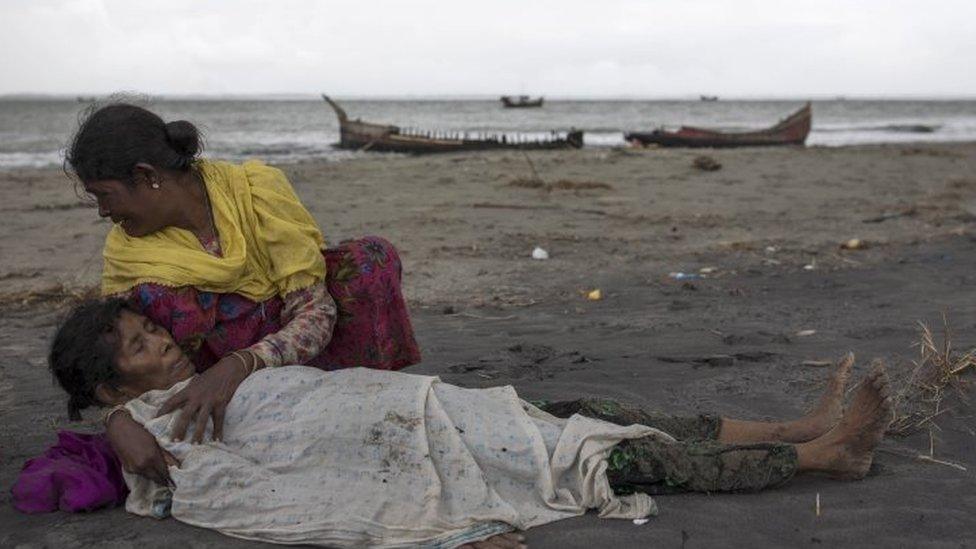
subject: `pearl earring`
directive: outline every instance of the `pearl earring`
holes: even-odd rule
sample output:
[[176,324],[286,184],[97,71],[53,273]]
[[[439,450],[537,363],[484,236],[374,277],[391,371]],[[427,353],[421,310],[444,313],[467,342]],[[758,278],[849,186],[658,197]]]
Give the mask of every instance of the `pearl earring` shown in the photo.
[[160,187],[159,183],[155,182],[154,181],[151,185],[152,188],[155,189],[159,189]]

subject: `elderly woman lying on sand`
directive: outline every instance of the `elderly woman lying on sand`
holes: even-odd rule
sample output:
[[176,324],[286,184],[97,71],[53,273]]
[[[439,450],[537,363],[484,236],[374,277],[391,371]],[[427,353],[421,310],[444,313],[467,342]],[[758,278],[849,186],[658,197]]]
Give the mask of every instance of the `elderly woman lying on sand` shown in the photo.
[[[845,412],[843,398],[854,360],[851,354],[839,362],[817,407],[802,419],[779,423],[742,421],[715,416],[673,417],[594,398],[536,406],[520,399],[512,388],[463,389],[427,376],[363,369],[328,372],[298,365],[253,370],[253,364],[240,361],[247,375],[228,405],[221,439],[196,444],[170,436],[178,414],[159,408],[196,375],[192,364],[167,331],[132,310],[124,300],[91,301],[75,309],[58,331],[50,356],[51,368],[62,387],[79,401],[95,401],[144,425],[171,458],[169,487],[126,473],[130,492],[125,508],[135,514],[176,519],[237,537],[274,542],[346,546],[519,547],[520,538],[510,533],[598,509],[601,517],[636,519],[656,514],[656,506],[648,494],[682,490],[705,491],[758,490],[782,484],[800,472],[817,472],[844,479],[861,479],[868,471],[874,451],[891,419],[892,405],[886,373],[880,364],[863,379]],[[198,438],[212,438],[209,424]]]

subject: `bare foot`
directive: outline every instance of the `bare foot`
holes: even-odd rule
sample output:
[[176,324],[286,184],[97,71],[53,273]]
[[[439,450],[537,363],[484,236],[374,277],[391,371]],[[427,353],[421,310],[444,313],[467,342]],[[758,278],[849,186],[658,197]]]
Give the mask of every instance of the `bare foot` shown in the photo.
[[803,442],[815,439],[830,431],[842,419],[844,410],[843,400],[854,362],[854,355],[850,352],[837,362],[828,380],[827,387],[816,407],[804,417],[792,422],[794,431],[797,435],[796,442]]
[[843,414],[843,399],[847,383],[850,377],[854,359],[853,354],[849,353],[845,357],[838,361],[828,381],[827,388],[815,409],[800,419],[783,422],[758,422],[723,418],[718,437],[719,442],[730,444],[771,441],[793,443],[805,443],[822,436],[829,431],[840,421]]
[[872,462],[874,449],[880,442],[893,417],[893,405],[890,385],[883,364],[878,363],[859,385],[848,409],[839,423],[822,437],[797,447],[801,469],[821,471],[838,478],[849,479],[860,479],[866,475]]

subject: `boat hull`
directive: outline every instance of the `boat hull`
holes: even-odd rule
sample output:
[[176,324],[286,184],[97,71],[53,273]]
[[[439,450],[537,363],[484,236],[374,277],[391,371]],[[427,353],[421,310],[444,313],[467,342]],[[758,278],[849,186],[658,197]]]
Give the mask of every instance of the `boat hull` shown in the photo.
[[633,132],[624,134],[625,140],[645,145],[655,145],[663,147],[707,148],[756,147],[803,145],[810,132],[812,121],[811,105],[807,103],[804,107],[773,127],[751,132],[721,132],[703,128],[683,127],[677,131],[657,130],[649,132]]
[[444,138],[421,132],[406,133],[398,126],[372,123],[359,120],[349,120],[344,110],[324,94],[323,99],[335,110],[340,126],[340,141],[336,146],[343,149],[383,152],[393,152],[411,154],[425,154],[493,150],[543,150],[577,148],[583,147],[583,130],[571,130],[562,136],[547,139],[516,141],[509,140],[506,136],[489,137],[484,139]]
[[723,148],[803,145],[806,139],[792,140],[786,140],[742,137],[735,139],[730,139],[724,136],[718,137],[695,136],[693,137],[678,135],[674,132],[668,132],[660,130],[655,130],[651,132],[634,132],[625,134],[625,140],[638,142],[645,145],[657,145],[663,147],[701,148]]
[[500,100],[505,108],[538,108],[543,106],[544,98],[540,97],[534,100],[524,97],[502,96]]
[[436,139],[419,136],[391,134],[378,139],[367,135],[344,132],[337,147],[342,149],[415,154],[427,154],[472,151],[499,150],[545,150],[581,148],[583,144],[583,132],[576,130],[568,133],[565,138],[540,141],[510,142],[506,139],[488,140]]

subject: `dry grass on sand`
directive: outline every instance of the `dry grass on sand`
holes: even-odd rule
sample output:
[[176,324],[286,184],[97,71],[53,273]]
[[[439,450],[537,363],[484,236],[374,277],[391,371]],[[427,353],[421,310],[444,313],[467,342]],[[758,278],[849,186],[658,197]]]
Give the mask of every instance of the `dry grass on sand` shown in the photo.
[[962,374],[967,371],[976,371],[976,347],[959,353],[952,347],[952,337],[947,315],[943,313],[943,328],[942,341],[938,343],[930,327],[919,321],[920,337],[915,346],[919,348],[919,358],[913,362],[914,366],[900,383],[895,399],[895,416],[887,431],[892,436],[905,437],[927,428],[930,442],[928,453],[909,456],[922,461],[948,466],[966,472],[966,467],[957,463],[935,458],[933,428],[938,429],[936,420],[950,408],[943,402],[949,391],[954,391],[962,402],[968,402],[967,390],[971,380],[963,379]]

